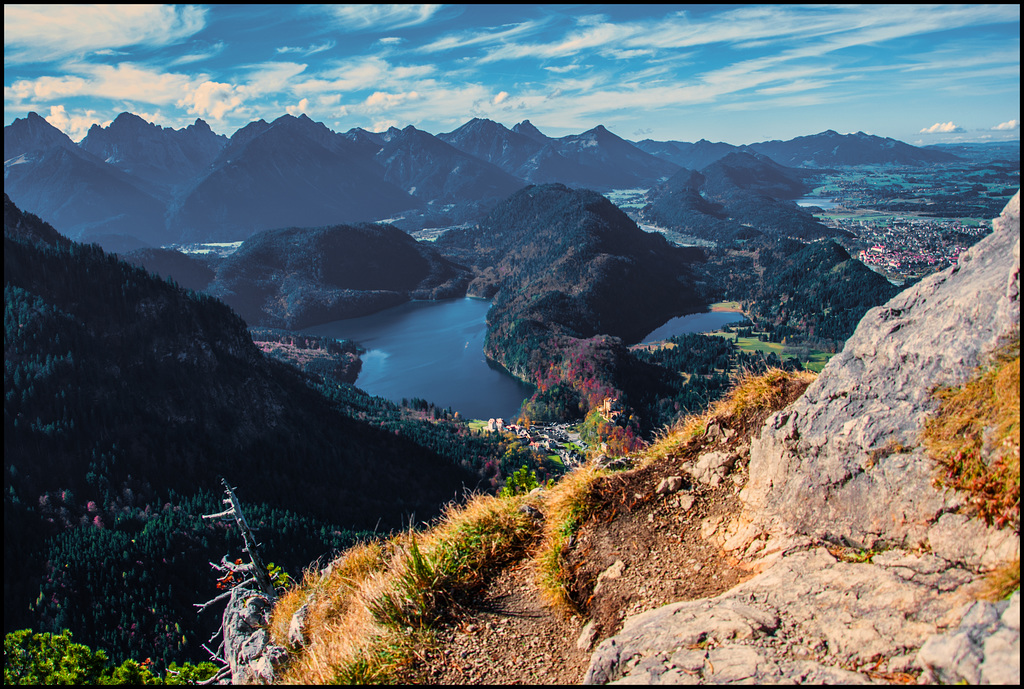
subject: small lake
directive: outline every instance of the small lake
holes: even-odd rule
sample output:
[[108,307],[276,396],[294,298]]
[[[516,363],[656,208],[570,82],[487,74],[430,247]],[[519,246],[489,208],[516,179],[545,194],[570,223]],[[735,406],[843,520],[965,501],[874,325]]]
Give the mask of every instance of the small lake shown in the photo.
[[644,344],[664,340],[676,335],[717,331],[727,324],[743,321],[745,317],[740,311],[711,311],[707,312],[691,314],[678,317],[672,319],[650,333],[640,341]]
[[795,200],[796,204],[801,207],[818,207],[824,210],[830,210],[836,208],[838,204],[828,199],[820,197],[803,197]]
[[416,397],[430,401],[442,408],[449,407],[466,418],[515,418],[524,400],[532,394],[532,389],[504,371],[489,364],[483,353],[486,317],[491,302],[481,299],[466,298],[440,301],[414,301],[364,317],[336,321],[305,329],[304,332],[359,342],[367,351],[362,357],[362,368],[355,385],[369,393],[395,402]]

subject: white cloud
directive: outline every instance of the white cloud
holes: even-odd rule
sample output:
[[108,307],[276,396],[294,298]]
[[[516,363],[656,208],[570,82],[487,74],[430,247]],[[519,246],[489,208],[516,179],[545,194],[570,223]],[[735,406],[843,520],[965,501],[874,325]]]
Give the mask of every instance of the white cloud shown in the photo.
[[398,121],[393,119],[386,120],[381,120],[375,121],[373,125],[370,127],[370,131],[378,133],[384,132],[393,127],[398,127]]
[[544,69],[553,73],[560,74],[569,72],[580,68],[580,64],[571,64],[564,66],[548,66],[544,67]]
[[202,52],[183,55],[171,60],[168,64],[174,66],[193,63],[208,59],[216,56],[222,52],[226,46],[222,40]]
[[302,114],[307,113],[309,104],[308,98],[302,98],[297,105],[287,106],[285,111],[289,114],[296,117]]
[[961,133],[965,131],[962,127],[956,125],[951,121],[946,123],[936,123],[929,127],[921,129],[919,133],[933,134],[938,133]]
[[86,88],[87,81],[79,77],[70,76],[66,77],[53,77],[45,76],[34,80],[20,80],[12,83],[10,87],[5,87],[5,100],[16,102],[28,100],[39,100],[43,101],[70,96],[78,95]]
[[238,86],[240,94],[248,98],[270,94],[279,94],[291,91],[294,78],[306,70],[307,64],[288,62],[269,62],[248,66],[243,85]]
[[415,91],[394,94],[378,91],[369,96],[362,104],[365,110],[369,112],[374,112],[391,109],[408,101],[419,99],[420,95]]
[[319,44],[314,44],[304,47],[292,47],[286,46],[275,49],[278,54],[298,53],[307,56],[311,55],[331,49],[335,47],[336,41],[329,40]]
[[158,71],[130,63],[121,63],[116,66],[80,63],[72,63],[64,66],[69,76],[57,77],[44,76],[34,80],[20,80],[5,88],[5,98],[17,103],[30,99],[45,101],[61,100],[73,96],[90,96],[122,101],[138,101],[155,104],[171,104],[182,98],[194,85],[193,79],[183,74]]
[[384,45],[397,45],[405,41],[405,39],[398,37],[385,37],[378,39],[378,42]]
[[503,45],[515,38],[534,33],[543,27],[546,22],[538,21],[528,21],[522,23],[503,26],[499,28],[493,27],[461,32],[443,37],[420,48],[418,52],[432,53],[464,48],[476,45]]
[[992,128],[994,130],[1003,131],[1018,130],[1020,125],[1019,121],[1014,119],[1003,123],[1001,123]]
[[67,134],[74,141],[80,141],[88,132],[92,125],[97,124],[105,127],[109,121],[105,123],[97,117],[97,113],[91,109],[82,114],[75,115],[67,113],[64,105],[50,106],[50,115],[45,118],[48,123]]
[[230,84],[207,81],[176,103],[180,107],[188,106],[188,113],[200,116],[209,116],[216,120],[221,120],[225,114],[241,105],[243,100],[238,94],[236,88]]
[[4,29],[5,65],[55,60],[102,50],[112,50],[133,46],[157,47],[175,44],[204,29],[207,10],[193,6],[123,5],[4,5]]
[[365,4],[363,5],[338,5],[324,9],[337,19],[336,28],[350,31],[394,29],[414,26],[429,21],[442,5],[401,5]]

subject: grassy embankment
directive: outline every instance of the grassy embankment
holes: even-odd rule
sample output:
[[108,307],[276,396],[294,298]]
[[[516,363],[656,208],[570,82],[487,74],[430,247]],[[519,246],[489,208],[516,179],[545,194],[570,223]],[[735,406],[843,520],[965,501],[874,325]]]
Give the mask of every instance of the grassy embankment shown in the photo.
[[[384,682],[397,681],[416,656],[434,644],[437,625],[457,614],[459,603],[503,569],[528,558],[536,564],[538,590],[556,609],[573,608],[566,589],[568,577],[566,554],[574,535],[599,506],[595,483],[613,472],[586,465],[563,476],[555,486],[528,494],[497,496],[477,495],[462,506],[451,506],[434,526],[357,546],[339,556],[325,571],[309,568],[300,584],[282,596],[274,610],[270,630],[275,642],[290,648],[291,653],[281,681],[304,684]],[[781,405],[786,390],[797,384],[805,386],[814,374],[773,371],[742,379],[730,394],[702,415],[690,417],[669,429],[636,459],[642,467],[695,440],[713,419],[761,418],[771,409]],[[287,640],[292,614],[306,604],[305,643],[296,647]]]

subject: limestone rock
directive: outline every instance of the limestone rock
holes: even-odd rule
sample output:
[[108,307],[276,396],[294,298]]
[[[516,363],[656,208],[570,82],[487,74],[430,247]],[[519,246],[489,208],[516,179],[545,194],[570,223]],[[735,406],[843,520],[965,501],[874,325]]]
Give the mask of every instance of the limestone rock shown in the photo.
[[244,684],[256,682],[273,683],[277,668],[288,654],[284,648],[270,643],[270,638],[266,629],[273,604],[264,594],[241,588],[235,588],[229,598],[222,619],[224,658],[228,661],[233,683]]
[[308,603],[304,603],[293,615],[289,623],[288,640],[293,646],[300,647],[306,645],[305,630],[305,625],[309,607]]
[[690,472],[694,480],[714,487],[718,486],[732,468],[736,459],[735,454],[719,451],[711,451],[700,456]]
[[1012,686],[1019,684],[1020,634],[1019,589],[1009,600],[994,604],[984,601],[975,601],[964,615],[957,629],[928,639],[918,652],[917,661],[924,670],[918,682],[936,684],[991,684]]
[[[930,393],[935,386],[962,384],[1008,332],[1019,325],[1019,192],[994,222],[994,232],[962,255],[957,265],[926,278],[865,315],[854,334],[798,401],[769,418],[760,436],[752,443],[748,485],[742,494],[748,512],[761,520],[767,530],[801,534],[867,548],[879,544],[932,547],[943,538],[938,518],[955,507],[957,496],[945,495],[931,486],[932,464],[918,444],[924,420],[937,407]],[[1012,544],[996,543],[1002,537],[981,526],[978,534],[959,539],[961,551],[947,556],[977,567],[996,562]]]
[[683,480],[681,476],[671,476],[665,478],[660,481],[655,491],[656,494],[663,495],[677,493],[683,486]]
[[[894,550],[885,565],[839,561],[822,548],[790,554],[761,574],[718,597],[670,604],[627,619],[619,633],[600,643],[593,653],[584,683],[653,683],[670,684],[743,682],[748,683],[866,683],[871,678],[842,668],[854,666],[870,667],[880,658],[901,658],[949,623],[949,598],[966,602],[973,574],[932,557]],[[908,572],[930,576],[927,580],[910,576]]]
[[576,644],[577,648],[582,651],[590,651],[597,636],[597,630],[593,621],[589,621],[583,628]]
[[621,560],[617,560],[598,576],[595,586],[594,591],[595,596],[599,593],[605,581],[619,579],[625,569],[625,563]]

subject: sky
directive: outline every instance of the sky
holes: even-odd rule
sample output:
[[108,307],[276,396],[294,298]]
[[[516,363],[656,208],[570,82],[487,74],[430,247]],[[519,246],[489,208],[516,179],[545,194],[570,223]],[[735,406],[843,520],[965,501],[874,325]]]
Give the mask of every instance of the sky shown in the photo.
[[341,133],[357,126],[373,131],[410,125],[434,134],[452,131],[476,116],[510,126],[527,119],[549,136],[576,134],[600,125],[629,140],[722,141],[736,145],[812,134],[832,129],[842,133],[861,131],[917,144],[1020,140],[1020,9],[1018,5],[658,5],[111,5],[4,5],[4,125],[35,111],[78,142],[94,123],[104,126],[126,110],[164,127],[182,128],[202,117],[217,133],[230,135],[250,121],[303,113]]

